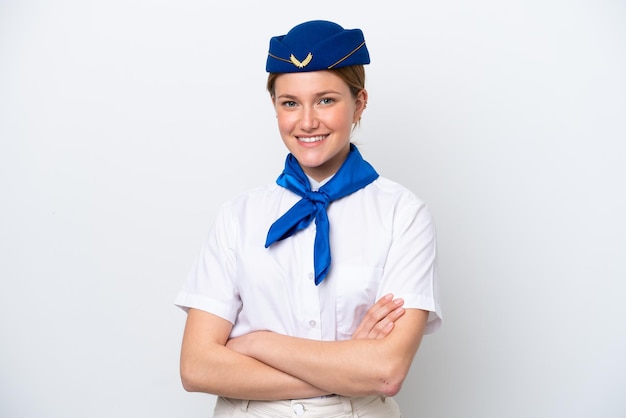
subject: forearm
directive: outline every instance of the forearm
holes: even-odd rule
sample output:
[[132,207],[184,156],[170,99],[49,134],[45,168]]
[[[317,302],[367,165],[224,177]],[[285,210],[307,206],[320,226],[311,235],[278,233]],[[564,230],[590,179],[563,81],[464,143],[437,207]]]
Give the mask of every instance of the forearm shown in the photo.
[[292,373],[303,380],[320,387],[327,391],[347,396],[356,396],[391,392],[396,388],[384,387],[390,382],[386,382],[383,358],[380,342],[376,340],[352,340],[336,342],[308,340],[269,333],[259,333],[258,343],[253,346],[257,349],[252,354],[260,360],[268,364],[281,369],[287,373]]
[[329,392],[351,396],[375,394],[395,395],[399,390],[408,371],[422,336],[426,312],[411,309],[402,319],[398,320],[392,333],[383,339],[361,339],[335,342],[310,340],[286,336],[268,332],[255,333],[237,349],[271,366]]
[[181,361],[181,375],[185,389],[194,392],[202,392],[239,399],[264,400],[271,400],[301,398],[320,396],[328,393],[298,378],[276,369],[255,359],[235,352],[223,346],[217,346],[194,359],[189,358]]
[[180,367],[182,384],[187,391],[202,392],[240,399],[265,400],[304,398],[324,395],[328,393],[300,379],[243,354],[234,351],[224,346],[232,327],[229,322],[208,313],[196,310],[190,310],[188,316],[182,343]]

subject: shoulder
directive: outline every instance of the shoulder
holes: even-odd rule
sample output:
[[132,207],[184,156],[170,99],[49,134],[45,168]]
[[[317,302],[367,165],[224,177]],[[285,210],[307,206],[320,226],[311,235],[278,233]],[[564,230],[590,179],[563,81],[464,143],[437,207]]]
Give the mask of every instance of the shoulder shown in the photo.
[[387,178],[379,175],[378,179],[371,183],[365,190],[374,195],[379,199],[389,200],[391,202],[401,202],[405,204],[411,204],[417,206],[426,206],[425,202],[412,191],[403,185]]
[[299,198],[298,196],[284,188],[279,186],[275,182],[271,182],[261,186],[249,189],[235,195],[221,205],[219,212],[222,217],[227,217],[238,222],[266,222],[266,218],[271,218],[276,217],[278,212],[283,212],[295,203]]
[[367,187],[365,191],[370,194],[369,198],[370,204],[377,207],[382,219],[383,217],[389,219],[396,225],[429,225],[434,228],[434,220],[429,207],[425,201],[410,189],[403,185],[387,178],[381,176]]
[[213,220],[213,228],[221,234],[222,238],[229,242],[234,246],[236,239],[239,234],[244,234],[247,236],[252,233],[261,225],[269,224],[271,218],[276,211],[276,201],[280,200],[281,189],[278,185],[269,183],[262,186],[253,188],[234,194],[231,198],[221,202],[217,207],[217,211]]

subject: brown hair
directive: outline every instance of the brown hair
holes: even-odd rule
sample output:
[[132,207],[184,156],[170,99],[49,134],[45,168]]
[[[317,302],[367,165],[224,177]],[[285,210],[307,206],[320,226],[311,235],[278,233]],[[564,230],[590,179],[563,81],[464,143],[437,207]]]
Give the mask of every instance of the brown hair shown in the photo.
[[[341,78],[349,87],[352,95],[356,98],[360,90],[365,89],[365,70],[363,65],[352,65],[329,70]],[[266,87],[272,98],[275,94],[275,82],[277,77],[281,75],[281,73],[269,73]]]

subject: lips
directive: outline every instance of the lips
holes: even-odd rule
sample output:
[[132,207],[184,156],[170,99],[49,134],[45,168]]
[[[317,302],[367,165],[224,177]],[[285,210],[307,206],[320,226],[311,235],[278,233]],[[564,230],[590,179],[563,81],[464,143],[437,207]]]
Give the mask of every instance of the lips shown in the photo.
[[319,136],[305,137],[300,137],[302,136],[297,137],[298,140],[302,142],[308,143],[312,143],[317,142],[324,140],[327,136],[328,135],[317,135]]

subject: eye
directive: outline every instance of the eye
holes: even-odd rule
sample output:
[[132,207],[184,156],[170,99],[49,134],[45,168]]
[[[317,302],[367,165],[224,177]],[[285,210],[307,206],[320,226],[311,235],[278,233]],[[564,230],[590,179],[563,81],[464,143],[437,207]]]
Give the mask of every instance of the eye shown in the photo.
[[291,100],[287,100],[287,101],[282,102],[282,106],[289,108],[295,107],[296,106],[296,102]]
[[330,104],[332,104],[334,101],[334,99],[330,98],[322,98],[319,103],[323,105]]

